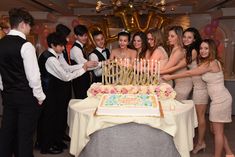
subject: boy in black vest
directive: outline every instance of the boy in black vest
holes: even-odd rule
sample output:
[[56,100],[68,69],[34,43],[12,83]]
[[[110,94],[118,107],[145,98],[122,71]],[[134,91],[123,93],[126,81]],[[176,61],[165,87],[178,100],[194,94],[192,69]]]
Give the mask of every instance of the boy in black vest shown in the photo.
[[9,19],[12,30],[4,37],[0,41],[0,79],[0,89],[4,91],[2,92],[3,100],[3,105],[4,105],[1,129],[0,134],[0,157],[11,157],[14,150],[14,156],[21,157],[33,157],[33,136],[37,123],[41,108],[40,106],[45,99],[45,95],[42,89],[39,69],[35,49],[33,45],[25,39],[29,33],[33,22],[33,18],[25,9],[15,9],[17,8],[9,10]]
[[66,91],[64,90],[65,86],[65,82],[70,81],[75,78],[80,76],[85,73],[88,67],[97,66],[97,63],[89,61],[84,64],[71,66],[67,64],[65,60],[61,61],[58,57],[62,54],[66,42],[65,38],[58,33],[52,33],[47,36],[48,49],[41,54],[39,58],[39,65],[41,74],[43,89],[47,97],[43,104],[44,108],[43,109],[42,114],[39,120],[38,131],[38,135],[37,139],[41,149],[40,153],[45,154],[58,154],[62,152],[64,147],[63,146],[62,137],[63,139],[63,130],[61,130],[61,123],[63,116],[61,116],[64,112],[64,107],[67,102],[66,98],[64,96]]
[[[75,36],[76,40],[71,50],[70,51],[70,56],[71,64],[74,65],[79,64],[83,64],[87,62],[88,60],[87,54],[85,53],[84,48],[84,47],[88,40],[88,30],[86,26],[82,25],[77,25],[74,29]],[[74,93],[76,99],[83,99],[87,97],[87,91],[89,88],[91,83],[90,74],[91,73],[87,72],[86,73],[79,77],[73,80],[72,82]],[[94,68],[90,68],[87,70],[92,70],[98,68],[96,67]]]
[[[64,86],[65,93],[64,91],[65,95],[64,95],[66,102],[64,104],[64,114],[60,115],[64,118],[61,119],[63,119],[61,123],[61,127],[63,135],[63,140],[68,141],[70,141],[70,137],[66,134],[67,122],[67,110],[69,102],[72,97],[72,82],[70,81],[66,82],[65,83],[65,88]],[[66,40],[68,42],[69,42],[69,38],[68,37],[71,31],[68,27],[62,24],[58,24],[57,26],[56,24],[56,32],[57,32],[63,36]],[[67,63],[71,65],[70,60],[68,52],[66,48],[66,45],[64,45],[65,48],[61,55],[59,59],[67,60],[66,61]],[[65,147],[63,148],[66,148],[66,145],[64,144]]]
[[[105,38],[102,32],[103,31],[94,31],[92,34],[94,40],[96,45],[96,48],[91,52],[89,56],[89,60],[94,61],[100,62],[109,59],[110,53],[110,51],[106,48],[105,47]],[[101,82],[102,80],[102,68],[100,68],[102,67],[98,68],[94,70],[93,71],[93,78],[92,82]]]

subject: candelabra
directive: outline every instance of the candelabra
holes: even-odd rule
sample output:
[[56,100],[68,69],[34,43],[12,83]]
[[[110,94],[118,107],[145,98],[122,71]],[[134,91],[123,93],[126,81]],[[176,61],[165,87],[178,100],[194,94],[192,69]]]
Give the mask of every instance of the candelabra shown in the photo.
[[154,10],[158,10],[162,12],[165,12],[166,10],[166,0],[130,0],[126,1],[122,0],[111,0],[110,3],[104,3],[100,0],[97,0],[96,11],[99,12],[103,11],[104,10],[111,10],[111,9],[115,11],[118,10],[124,9],[139,10],[137,11],[143,10],[147,10],[151,9]]

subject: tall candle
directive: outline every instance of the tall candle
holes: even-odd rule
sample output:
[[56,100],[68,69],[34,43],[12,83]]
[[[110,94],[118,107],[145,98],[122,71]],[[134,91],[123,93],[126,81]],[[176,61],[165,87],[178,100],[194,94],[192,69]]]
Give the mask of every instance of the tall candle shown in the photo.
[[116,72],[116,83],[118,83],[118,61],[119,60],[115,59],[115,63],[116,69],[115,74]]
[[160,78],[160,61],[158,61],[158,78],[157,78],[159,82]]
[[147,78],[148,80],[147,81],[149,85],[150,79],[150,60],[147,60],[147,65],[148,63],[147,68]]
[[111,62],[112,75],[112,83],[114,84],[115,79],[114,81],[115,78],[114,75],[115,72],[114,71],[115,66],[114,68],[114,61]]
[[139,67],[140,69],[139,64],[139,59],[137,59],[137,64],[136,62],[137,66],[137,78],[136,81],[138,85],[139,79]]
[[133,83],[135,83],[136,79],[136,58],[134,59],[133,72],[133,76],[134,74],[133,79]]
[[101,62],[102,74],[102,84],[104,84],[104,64],[103,66],[104,62],[102,60]]

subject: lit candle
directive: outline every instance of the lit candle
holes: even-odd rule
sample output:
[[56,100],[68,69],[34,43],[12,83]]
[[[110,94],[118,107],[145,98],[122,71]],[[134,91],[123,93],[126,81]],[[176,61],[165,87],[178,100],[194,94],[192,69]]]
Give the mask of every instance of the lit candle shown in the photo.
[[102,84],[104,84],[104,64],[103,66],[104,62],[102,60],[101,62],[102,74]]
[[158,79],[157,77],[158,80],[157,81],[161,80],[160,79],[160,61],[158,61]]
[[113,85],[115,80],[113,79],[115,79],[114,74],[115,73],[114,70],[115,66],[114,68],[114,61],[111,62],[111,66],[112,72],[111,71],[112,75],[112,83]]
[[118,85],[118,61],[119,60],[115,59],[115,63],[116,69],[115,74],[116,72],[116,82]]
[[147,78],[148,80],[147,81],[149,85],[150,79],[150,60],[147,60],[147,65],[148,63],[147,68]]
[[137,78],[136,81],[138,85],[139,79],[139,67],[140,69],[139,64],[139,59],[137,59],[137,64],[136,62],[137,66]]

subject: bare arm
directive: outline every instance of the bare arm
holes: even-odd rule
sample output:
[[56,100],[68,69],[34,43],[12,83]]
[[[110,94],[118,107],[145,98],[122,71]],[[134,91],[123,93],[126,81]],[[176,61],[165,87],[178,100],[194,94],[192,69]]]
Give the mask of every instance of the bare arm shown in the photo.
[[168,62],[167,63],[163,68],[162,66],[162,69],[160,70],[163,70],[168,69],[174,66],[178,63],[180,62],[180,60],[184,58],[184,54],[183,49],[176,49],[178,50],[174,50],[176,51],[172,54],[171,55]]
[[[174,72],[178,70],[187,66],[186,59],[185,57],[184,59],[180,60],[180,62],[176,65],[170,68],[166,69],[165,68],[159,72],[162,74],[166,74]],[[194,49],[192,52],[192,60],[194,61],[195,60],[197,56],[197,53]]]
[[182,68],[186,67],[187,63],[186,64],[186,59],[185,58],[181,60],[180,61],[177,65],[176,65],[170,68],[166,69],[165,68],[159,72],[161,73],[159,74],[168,74],[176,71]]
[[184,71],[184,72],[172,75],[164,75],[162,78],[166,80],[170,80],[180,78],[186,77],[195,76],[201,75],[207,72],[210,72],[211,71],[211,67],[207,64],[203,64],[198,67],[191,70]]
[[150,60],[158,60],[158,61],[162,59],[162,51],[161,50],[157,48],[158,49],[155,49],[153,53],[150,57]]

